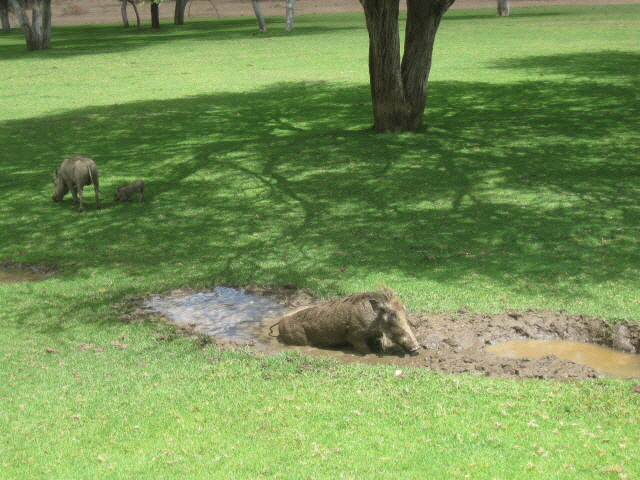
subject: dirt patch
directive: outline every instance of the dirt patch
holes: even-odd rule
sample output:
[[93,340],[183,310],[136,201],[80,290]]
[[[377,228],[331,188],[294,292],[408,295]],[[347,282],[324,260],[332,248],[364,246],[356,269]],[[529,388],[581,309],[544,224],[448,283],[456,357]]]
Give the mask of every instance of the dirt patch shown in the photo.
[[[622,352],[633,354],[640,352],[640,328],[630,322],[623,322],[613,326],[597,318],[541,310],[513,311],[497,314],[467,313],[464,308],[455,313],[434,315],[410,313],[409,318],[415,329],[416,336],[422,348],[418,357],[407,356],[398,351],[383,352],[364,356],[355,355],[351,349],[320,349],[309,347],[291,347],[280,343],[270,332],[273,322],[257,324],[252,328],[256,340],[235,342],[197,334],[195,324],[175,324],[161,314],[142,308],[145,298],[137,297],[123,302],[113,308],[124,308],[125,312],[119,317],[122,321],[131,322],[149,318],[174,325],[170,334],[159,328],[157,340],[168,340],[178,335],[195,337],[204,344],[213,344],[220,348],[250,347],[258,354],[275,354],[290,349],[297,349],[308,356],[331,356],[346,363],[385,364],[401,367],[411,366],[452,374],[467,374],[514,379],[527,378],[569,380],[583,380],[597,378],[600,374],[590,367],[551,355],[540,358],[513,359],[489,354],[484,347],[512,340],[560,340],[596,344]],[[282,287],[253,285],[244,287],[246,293],[263,295],[276,300],[285,307],[293,309],[313,302],[313,298],[309,293],[291,286]],[[164,296],[180,296],[212,291],[212,289],[182,289],[165,292]]]

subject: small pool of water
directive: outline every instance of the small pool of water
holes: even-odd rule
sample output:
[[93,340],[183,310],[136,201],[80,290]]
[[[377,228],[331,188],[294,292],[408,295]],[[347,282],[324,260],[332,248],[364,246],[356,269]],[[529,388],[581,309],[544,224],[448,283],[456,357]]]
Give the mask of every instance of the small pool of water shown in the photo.
[[238,289],[223,287],[215,287],[212,292],[199,293],[183,296],[171,296],[167,297],[155,296],[143,303],[144,307],[149,308],[164,314],[174,322],[193,325],[195,330],[199,333],[215,336],[229,341],[246,342],[254,341],[258,336],[257,331],[263,327],[268,322],[275,323],[288,311],[276,301],[257,295],[245,293],[243,289]]
[[623,353],[607,348],[591,344],[566,341],[526,340],[516,340],[485,347],[485,351],[493,355],[510,358],[538,358],[553,355],[561,359],[570,361],[591,367],[597,372],[619,378],[640,378],[640,355]]
[[51,274],[41,268],[36,267],[12,266],[0,266],[0,284],[9,284],[36,281],[45,278],[51,275]]

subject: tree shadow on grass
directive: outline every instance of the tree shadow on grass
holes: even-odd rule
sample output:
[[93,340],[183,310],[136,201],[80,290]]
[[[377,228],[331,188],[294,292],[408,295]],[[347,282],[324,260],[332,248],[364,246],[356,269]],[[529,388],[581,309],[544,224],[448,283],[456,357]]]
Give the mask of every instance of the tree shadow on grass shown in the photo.
[[526,70],[534,74],[560,74],[586,78],[603,79],[607,82],[617,78],[625,78],[637,85],[640,81],[640,54],[635,52],[606,50],[589,54],[577,54],[569,55],[563,54],[516,58],[502,59],[495,61],[492,68],[499,69],[509,69]]
[[[330,278],[355,278],[372,272],[389,273],[446,283],[465,279],[472,271],[514,291],[523,288],[515,279],[541,291],[558,281],[574,278],[576,296],[604,281],[636,281],[640,259],[637,247],[640,225],[637,117],[640,112],[636,85],[606,84],[606,69],[596,81],[559,82],[547,79],[504,85],[464,82],[432,82],[425,128],[412,134],[374,134],[368,127],[371,118],[368,88],[321,82],[278,83],[257,91],[209,95],[81,109],[42,118],[5,122],[0,131],[15,159],[0,166],[2,210],[0,240],[9,259],[25,251],[47,263],[62,262],[88,278],[96,268],[127,277],[208,278],[217,283],[244,283],[260,279],[313,287]],[[108,193],[103,209],[96,212],[89,192],[85,214],[77,213],[68,197],[61,205],[50,201],[51,173],[64,156],[88,154],[99,164],[102,189]],[[118,204],[110,198],[115,186],[138,178],[148,181],[144,203]],[[565,62],[585,68],[594,55],[567,55]],[[182,274],[185,265],[197,265],[201,273]]]

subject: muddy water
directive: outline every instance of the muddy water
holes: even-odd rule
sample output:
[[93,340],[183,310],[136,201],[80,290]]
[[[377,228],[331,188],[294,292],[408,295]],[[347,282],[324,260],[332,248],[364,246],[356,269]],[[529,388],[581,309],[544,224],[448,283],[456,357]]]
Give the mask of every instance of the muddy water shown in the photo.
[[595,345],[577,342],[537,340],[516,340],[485,347],[488,353],[501,357],[516,358],[538,358],[553,355],[559,358],[588,366],[600,373],[621,378],[640,378],[640,355],[628,354]]
[[0,266],[0,284],[8,284],[26,282],[35,281],[50,276],[45,272],[39,271],[37,268],[31,267],[5,266]]

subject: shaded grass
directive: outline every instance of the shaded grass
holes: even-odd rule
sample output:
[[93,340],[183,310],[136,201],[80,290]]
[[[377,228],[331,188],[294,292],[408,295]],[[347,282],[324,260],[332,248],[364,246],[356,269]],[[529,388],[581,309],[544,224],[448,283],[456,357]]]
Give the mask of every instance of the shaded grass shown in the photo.
[[[382,282],[397,290],[412,310],[451,311],[465,305],[482,312],[534,307],[634,320],[640,318],[638,271],[638,84],[637,6],[524,8],[508,19],[494,19],[492,11],[458,11],[448,14],[439,33],[424,128],[413,134],[374,135],[366,68],[366,36],[361,15],[308,16],[297,19],[295,34],[255,35],[252,20],[202,21],[153,33],[126,32],[115,26],[54,28],[53,50],[27,53],[17,35],[0,36],[3,107],[0,111],[0,259],[57,265],[61,274],[41,282],[0,286],[1,478],[155,477],[286,478],[335,478],[337,465],[345,478],[472,476],[479,478],[606,478],[636,475],[638,404],[628,382],[608,380],[576,384],[513,382],[412,372],[397,377],[392,369],[345,366],[293,356],[257,358],[246,352],[221,352],[184,339],[157,340],[156,325],[122,325],[111,305],[125,297],[187,286],[258,283],[292,283],[324,296],[370,289]],[[64,157],[81,153],[96,159],[107,198],[98,212],[88,191],[86,213],[50,201],[51,174]],[[115,187],[138,177],[148,182],[144,203],[118,204],[110,198]]]

